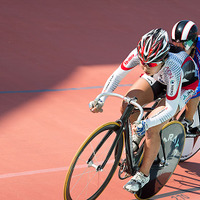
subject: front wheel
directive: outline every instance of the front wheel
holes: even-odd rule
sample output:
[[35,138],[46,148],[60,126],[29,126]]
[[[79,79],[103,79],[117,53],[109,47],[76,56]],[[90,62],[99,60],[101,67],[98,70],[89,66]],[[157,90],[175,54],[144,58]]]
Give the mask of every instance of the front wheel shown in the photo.
[[[64,189],[64,200],[76,200],[96,199],[101,193],[107,185],[112,177],[118,165],[121,156],[123,144],[123,133],[118,138],[118,134],[120,134],[120,125],[115,122],[111,122],[105,124],[101,126],[92,133],[85,141],[81,146],[73,159],[68,171],[66,178]],[[115,149],[117,143],[117,138],[119,139],[118,144],[117,155]],[[115,146],[113,144],[115,140]]]

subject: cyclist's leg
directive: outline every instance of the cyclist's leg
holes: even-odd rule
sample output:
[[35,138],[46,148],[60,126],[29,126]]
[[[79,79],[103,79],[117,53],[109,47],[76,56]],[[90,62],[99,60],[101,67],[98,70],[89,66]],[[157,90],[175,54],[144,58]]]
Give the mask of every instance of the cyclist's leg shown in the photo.
[[199,101],[199,97],[194,98],[190,99],[190,101],[186,104],[185,108],[186,112],[185,115],[185,119],[190,120],[188,121],[193,121],[193,117],[198,105]]
[[[149,103],[161,96],[163,93],[163,85],[158,82],[153,78],[145,74],[144,74],[133,84],[126,94],[126,96],[131,97],[137,97],[137,101],[140,105],[144,105]],[[138,114],[139,113],[134,113],[136,114],[131,115],[130,120],[132,124],[137,118]],[[128,104],[123,101],[121,109],[122,114],[123,113],[127,105]]]
[[193,122],[193,117],[197,108],[199,102],[200,90],[200,80],[199,83],[194,95],[193,96],[187,103],[185,106],[185,116],[186,122],[184,119],[183,121],[185,126],[189,126],[186,129],[186,131],[188,131],[190,127],[190,126]]
[[[148,103],[152,101],[153,101],[154,97],[153,91],[150,85],[145,79],[141,78],[139,78],[131,87],[128,91],[125,96],[131,97],[135,97],[137,98],[137,102],[141,105],[147,104]],[[139,114],[132,114],[130,118],[131,123],[135,121],[137,119],[137,115]],[[127,105],[128,104],[123,101],[121,111],[123,113]]]
[[[162,128],[168,121],[163,122],[163,123],[153,127],[149,128],[145,135],[144,151],[142,163],[139,170],[139,173],[135,173],[137,174],[123,187],[130,192],[136,192],[140,189],[144,187],[150,180],[150,170],[153,163],[157,156],[160,149],[160,131]],[[155,109],[150,113],[149,117],[151,117],[157,114],[157,113],[161,111],[165,108],[164,103],[164,99],[160,102],[160,106]]]
[[159,153],[156,159],[151,168],[150,174],[151,174],[149,182],[135,194],[136,198],[139,199],[152,199],[152,197],[160,191],[165,185],[171,176],[175,169],[179,161],[183,149],[185,137],[185,133],[183,127],[180,122],[173,121],[168,123],[162,128],[161,138],[162,144],[162,145],[159,151]]
[[[145,137],[146,141],[145,139],[144,153],[142,165],[141,164],[140,171],[143,173],[147,176],[149,175],[150,169],[153,163],[156,158],[160,148],[160,131],[165,124],[168,123],[169,120],[168,120],[164,122],[163,123],[156,126],[152,127],[146,132]],[[164,99],[163,99],[160,106],[155,109],[150,113],[149,117],[153,116],[165,108],[165,106],[161,104],[164,104]]]
[[189,89],[182,88],[181,93],[180,100],[179,104],[180,110],[184,108],[185,105],[185,118],[183,118],[181,122],[182,122],[185,127],[186,132],[189,132],[190,127],[191,128],[193,121],[193,117],[197,108],[199,100],[199,99],[196,95],[196,98],[192,98],[195,96],[193,96],[195,92],[193,89],[194,88],[187,88]]

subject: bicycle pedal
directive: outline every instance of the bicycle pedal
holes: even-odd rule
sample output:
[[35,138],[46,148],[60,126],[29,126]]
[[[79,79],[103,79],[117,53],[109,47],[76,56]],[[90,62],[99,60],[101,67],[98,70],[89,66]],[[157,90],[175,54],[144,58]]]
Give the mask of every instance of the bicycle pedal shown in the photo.
[[126,179],[130,177],[131,177],[131,175],[125,172],[124,171],[124,175],[123,176],[121,172],[119,175],[119,178],[122,180]]
[[124,165],[125,162],[126,164],[126,159],[120,159],[119,164],[118,162],[118,166],[120,166],[120,167]]
[[200,131],[198,127],[193,127],[195,128],[190,128],[188,133],[186,130],[186,138],[194,138],[200,135]]
[[127,166],[122,164],[119,169],[118,175],[121,180],[123,180],[131,176],[128,172],[127,170]]

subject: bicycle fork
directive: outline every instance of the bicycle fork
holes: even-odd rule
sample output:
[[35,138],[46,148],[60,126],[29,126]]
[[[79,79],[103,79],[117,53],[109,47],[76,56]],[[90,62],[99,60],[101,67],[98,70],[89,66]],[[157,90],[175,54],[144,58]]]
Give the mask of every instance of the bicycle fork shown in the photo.
[[139,148],[139,150],[134,154],[133,150],[132,141],[132,132],[131,125],[129,121],[129,118],[133,110],[134,106],[130,104],[129,103],[124,112],[126,114],[123,114],[119,121],[120,121],[123,127],[125,139],[125,146],[126,158],[120,163],[119,164],[120,167],[118,175],[121,180],[122,178],[122,180],[134,175],[135,173],[138,169],[138,164],[143,150],[143,146]]
[[101,141],[97,146],[90,157],[89,158],[87,162],[88,166],[88,167],[92,167],[96,169],[96,171],[103,171],[103,169],[107,163],[111,155],[114,150],[115,146],[116,148],[117,143],[119,140],[121,135],[122,129],[122,127],[120,127],[116,132],[117,134],[113,143],[109,150],[107,155],[105,159],[101,165],[96,165],[93,163],[93,159],[95,155],[96,155],[98,151],[101,147],[106,141],[109,136],[113,133],[113,130],[108,131],[106,135],[105,135]]

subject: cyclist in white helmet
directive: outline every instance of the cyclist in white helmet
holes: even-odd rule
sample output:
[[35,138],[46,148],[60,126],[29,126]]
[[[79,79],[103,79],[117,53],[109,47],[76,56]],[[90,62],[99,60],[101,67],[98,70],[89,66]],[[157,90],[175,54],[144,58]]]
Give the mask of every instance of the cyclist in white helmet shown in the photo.
[[[199,69],[199,74],[200,72],[200,34],[198,37],[198,29],[195,23],[189,20],[182,20],[178,22],[173,26],[171,35],[172,43],[177,46],[183,48],[186,52],[189,55],[193,58]],[[186,128],[186,132],[190,133],[190,131],[192,131],[191,125],[193,124],[193,117],[196,110],[199,102],[200,90],[200,81],[196,92],[196,93],[186,105],[186,109],[185,118],[182,122]]]
[[[162,100],[160,105],[150,113],[149,118],[144,120],[139,124],[134,124],[134,122],[137,118],[138,113],[133,113],[130,120],[133,125],[133,132],[134,143],[138,143],[145,133],[145,148],[142,165],[139,170],[123,188],[130,192],[136,192],[147,183],[150,181],[149,171],[159,151],[160,145],[160,131],[164,124],[166,124],[176,113],[178,111],[184,107],[185,105],[194,94],[199,82],[198,71],[196,64],[186,52],[182,50],[172,54],[169,49],[174,49],[174,46],[170,46],[167,32],[160,28],[158,29],[154,29],[144,35],[139,42],[137,46],[113,73],[106,82],[102,92],[113,92],[116,88],[121,80],[133,69],[139,64],[142,68],[144,73],[131,87],[126,94],[126,96],[133,97],[137,97],[139,104],[143,105],[151,102],[166,93],[166,98]],[[90,111],[96,113],[101,112],[106,99],[106,97],[102,97],[96,105],[94,101],[90,102]],[[127,105],[125,102],[122,102],[121,112],[124,111]]]

